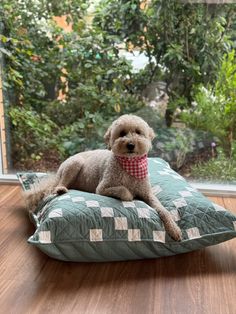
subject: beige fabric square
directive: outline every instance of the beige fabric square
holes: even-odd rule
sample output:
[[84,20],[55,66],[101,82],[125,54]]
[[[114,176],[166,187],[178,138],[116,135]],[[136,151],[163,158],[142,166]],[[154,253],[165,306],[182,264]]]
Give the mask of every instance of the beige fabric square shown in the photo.
[[49,231],[40,231],[38,235],[39,235],[39,242],[47,244],[46,243],[50,244],[48,243],[51,243],[51,232]]
[[62,211],[62,209],[60,208],[56,209],[55,209],[49,213],[48,217],[51,218],[62,217],[63,216]]
[[192,227],[194,228],[186,229],[187,235],[188,233],[188,237],[189,239],[200,238],[201,236],[199,230],[197,227]]
[[83,197],[77,196],[79,197],[73,197],[72,200],[74,202],[81,202],[85,201],[85,198]]
[[103,238],[102,229],[90,229],[90,241],[94,242],[99,241],[103,241]]
[[150,218],[150,212],[148,208],[137,208],[138,216],[140,218]]
[[180,198],[173,201],[173,202],[176,208],[180,208],[186,206],[187,206],[187,204],[184,198]]
[[92,200],[88,200],[90,201],[86,201],[87,208],[88,207],[99,207],[99,205],[98,201]]
[[126,230],[128,229],[128,225],[127,218],[125,217],[116,217],[114,218],[115,224],[115,230]]
[[166,232],[164,231],[153,231],[153,240],[159,242],[165,243],[165,238]]
[[123,201],[122,203],[124,207],[136,207],[135,203],[131,201]]
[[128,241],[141,241],[141,238],[140,229],[128,229]]
[[104,217],[114,217],[114,212],[113,208],[109,207],[101,207],[101,216]]
[[193,194],[189,191],[180,191],[179,193],[182,197],[186,197],[193,196]]

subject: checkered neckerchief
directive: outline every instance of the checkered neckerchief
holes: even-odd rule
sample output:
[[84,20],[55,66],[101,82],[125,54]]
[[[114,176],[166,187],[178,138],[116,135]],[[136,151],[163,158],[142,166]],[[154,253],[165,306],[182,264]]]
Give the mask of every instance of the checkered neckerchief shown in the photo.
[[148,172],[147,154],[146,154],[142,156],[133,157],[115,156],[123,169],[130,175],[138,179],[143,179],[147,177]]

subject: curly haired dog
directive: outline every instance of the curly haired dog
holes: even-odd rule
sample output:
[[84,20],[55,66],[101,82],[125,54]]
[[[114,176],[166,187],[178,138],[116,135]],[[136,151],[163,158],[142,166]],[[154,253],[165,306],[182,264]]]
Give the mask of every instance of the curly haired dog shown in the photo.
[[175,240],[181,240],[181,232],[179,228],[172,218],[171,214],[165,209],[153,193],[148,177],[147,168],[147,154],[151,147],[151,142],[154,137],[154,132],[143,119],[134,115],[123,115],[113,122],[107,131],[104,137],[109,150],[96,150],[79,153],[69,158],[62,163],[56,174],[38,184],[34,190],[26,193],[26,198],[29,208],[34,209],[42,198],[52,193],[61,194],[65,193],[70,189],[75,189],[88,192],[95,193],[120,199],[124,201],[131,201],[135,198],[142,200],[157,211],[169,235]]

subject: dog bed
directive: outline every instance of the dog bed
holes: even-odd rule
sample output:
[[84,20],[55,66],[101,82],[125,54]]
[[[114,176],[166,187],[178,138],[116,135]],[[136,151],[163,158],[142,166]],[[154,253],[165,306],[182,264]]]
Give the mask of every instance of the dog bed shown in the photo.
[[[213,203],[192,187],[178,174],[170,168],[168,163],[158,158],[148,158],[149,174],[154,193],[162,203],[172,214],[174,219],[182,230],[183,240],[179,242],[172,240],[166,232],[158,215],[154,210],[142,201],[123,202],[112,198],[74,190],[60,196],[51,195],[40,204],[35,213],[31,213],[31,218],[35,224],[37,230],[27,241],[37,247],[49,256],[53,258],[65,261],[83,262],[102,261],[115,261],[154,258],[188,252],[228,240],[236,236],[236,216],[217,204]],[[35,182],[39,180],[42,174],[28,173],[18,173],[19,179],[25,189],[30,189]]]

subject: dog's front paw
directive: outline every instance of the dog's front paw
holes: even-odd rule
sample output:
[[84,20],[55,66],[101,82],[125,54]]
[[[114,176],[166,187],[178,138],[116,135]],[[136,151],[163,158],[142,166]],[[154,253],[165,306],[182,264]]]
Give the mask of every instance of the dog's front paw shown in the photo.
[[127,189],[123,189],[121,192],[120,199],[123,201],[132,201],[134,198],[130,191]]
[[168,226],[168,230],[167,231],[170,236],[176,241],[181,241],[182,239],[182,234],[181,230],[175,222],[172,222],[174,223]]
[[68,191],[68,189],[64,186],[58,186],[53,190],[53,194],[61,195],[67,193]]

